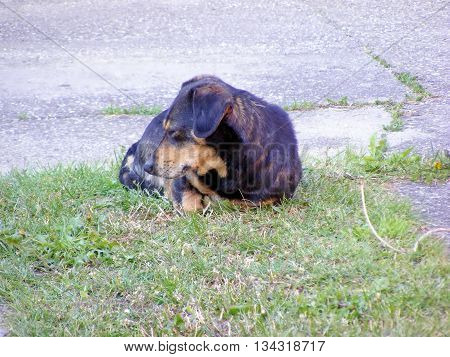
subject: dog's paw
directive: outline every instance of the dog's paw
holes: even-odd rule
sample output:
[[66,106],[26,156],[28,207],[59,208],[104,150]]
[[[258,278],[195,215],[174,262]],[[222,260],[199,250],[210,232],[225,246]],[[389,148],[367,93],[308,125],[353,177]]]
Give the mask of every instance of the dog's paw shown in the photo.
[[203,205],[206,207],[212,204],[224,200],[217,194],[213,194],[211,195],[207,195],[203,196]]
[[202,200],[202,196],[201,194],[197,192],[192,190],[188,190],[188,191],[183,192],[181,204],[181,208],[182,208],[184,212],[193,212],[201,210],[203,210],[204,206]]
[[215,156],[210,157],[197,167],[196,168],[195,170],[198,176],[202,176],[206,175],[208,171],[215,169],[220,177],[223,178],[227,176],[227,168],[226,163],[217,155],[213,155]]

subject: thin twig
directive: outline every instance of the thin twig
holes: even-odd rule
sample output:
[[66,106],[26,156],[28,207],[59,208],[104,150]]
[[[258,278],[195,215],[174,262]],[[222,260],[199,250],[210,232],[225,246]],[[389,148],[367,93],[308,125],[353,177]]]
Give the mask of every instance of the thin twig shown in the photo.
[[170,221],[170,217],[168,217],[168,216],[162,208],[158,205],[157,206],[159,210],[163,215],[166,219]]
[[436,229],[432,229],[424,234],[416,240],[416,241],[413,248],[413,252],[416,252],[418,248],[419,242],[423,239],[434,233],[443,232],[450,232],[450,228],[434,228]]
[[[408,250],[397,248],[393,246],[383,238],[379,235],[373,226],[368,215],[365,199],[364,185],[364,181],[361,181],[360,186],[361,197],[362,203],[363,212],[367,223],[373,235],[381,242],[383,246],[387,247],[396,252],[401,253],[408,253]],[[436,228],[432,229],[419,237],[416,241],[410,252],[416,252],[420,241],[434,233],[441,232],[450,232],[450,228]]]

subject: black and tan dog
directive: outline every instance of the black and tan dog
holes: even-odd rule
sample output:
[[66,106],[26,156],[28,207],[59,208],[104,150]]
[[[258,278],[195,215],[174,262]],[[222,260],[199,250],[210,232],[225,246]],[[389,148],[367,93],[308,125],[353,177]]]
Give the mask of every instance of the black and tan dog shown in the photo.
[[121,182],[127,187],[163,191],[167,197],[187,211],[201,209],[207,200],[223,198],[257,205],[278,202],[284,197],[292,196],[301,177],[301,167],[295,134],[287,113],[277,106],[268,103],[246,91],[234,88],[215,76],[197,76],[183,84],[179,93],[169,108],[152,120],[141,139],[130,147],[123,161],[119,176]]

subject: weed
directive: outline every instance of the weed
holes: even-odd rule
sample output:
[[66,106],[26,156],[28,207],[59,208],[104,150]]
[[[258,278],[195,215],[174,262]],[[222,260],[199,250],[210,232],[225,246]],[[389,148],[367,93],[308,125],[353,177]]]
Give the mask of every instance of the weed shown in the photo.
[[[416,76],[414,76],[408,72],[394,72],[396,79],[400,81],[404,85],[410,89],[416,96],[407,96],[407,99],[414,101],[420,101],[426,98],[431,96],[431,93],[426,90],[419,82]],[[375,54],[371,50],[367,50],[367,53],[377,62],[386,69],[390,69],[392,66],[384,59],[380,56]]]
[[159,114],[163,110],[161,106],[135,106],[127,108],[118,107],[111,105],[102,110],[102,113],[106,115],[144,115],[153,116]]
[[414,99],[416,101],[420,101],[425,98],[426,98],[432,95],[428,92],[418,81],[416,76],[414,76],[407,72],[401,72],[399,73],[395,73],[395,77],[403,84],[409,88],[416,96]]
[[349,106],[348,99],[345,95],[344,97],[342,97],[338,100],[333,100],[329,98],[327,98],[327,101],[330,105],[335,106]]
[[374,105],[381,106],[385,106],[394,105],[395,103],[391,100],[390,99],[386,100],[377,99],[374,101]]
[[378,140],[374,134],[370,140],[367,154],[362,156],[350,151],[346,153],[346,161],[350,171],[357,175],[366,175],[384,177],[392,177],[409,179],[415,181],[423,181],[429,183],[435,180],[440,180],[444,181],[450,179],[450,157],[442,152],[436,153],[434,157],[428,158],[424,158],[421,156],[413,153],[413,148],[409,148],[401,152],[389,152],[387,142],[385,138]]
[[377,55],[372,55],[372,58],[376,61],[382,66],[385,68],[391,68],[390,64],[384,59],[381,57]]
[[[350,105],[347,97],[343,97],[338,100],[327,99],[327,104],[317,104],[313,102],[307,101],[295,101],[290,104],[282,106],[285,111],[307,111],[316,109],[320,108],[339,107],[346,107]],[[361,107],[370,104],[366,103],[355,103],[355,107]]]
[[283,109],[287,111],[306,111],[314,109],[318,107],[312,102],[308,101],[294,101],[294,102],[288,105],[283,106]]
[[20,114],[19,112],[18,119],[21,120],[25,120],[29,119],[29,117],[27,113],[23,112],[21,112]]
[[404,122],[402,118],[402,115],[403,103],[388,103],[390,104],[385,105],[386,109],[390,112],[392,118],[391,122],[387,125],[383,126],[384,130],[393,132],[397,131],[401,131],[404,127]]

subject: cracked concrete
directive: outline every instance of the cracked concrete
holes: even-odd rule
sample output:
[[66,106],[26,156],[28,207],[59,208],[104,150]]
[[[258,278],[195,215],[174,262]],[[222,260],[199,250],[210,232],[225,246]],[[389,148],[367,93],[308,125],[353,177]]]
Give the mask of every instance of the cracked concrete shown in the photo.
[[370,138],[374,134],[379,134],[383,132],[383,125],[387,125],[391,120],[390,114],[380,107],[365,107],[356,109],[343,109],[335,108],[321,109],[308,112],[291,112],[290,116],[293,121],[295,130],[299,141],[299,149],[302,156],[321,157],[326,155],[333,156],[349,147],[359,151],[366,151]]
[[[448,227],[450,220],[450,202],[448,193],[450,192],[450,182],[440,183],[434,183],[429,185],[418,183],[404,181],[395,183],[393,187],[400,192],[409,196],[413,205],[418,213],[427,220],[428,224],[433,228],[444,227]],[[446,236],[450,238],[450,234],[446,234]]]
[[[371,49],[374,53],[382,56],[392,67],[388,72],[408,72],[417,77],[427,90],[432,93],[433,97],[421,103],[410,103],[405,106],[405,129],[401,132],[389,134],[389,142],[393,150],[402,150],[413,145],[415,151],[428,156],[434,155],[437,150],[450,150],[450,99],[448,93],[450,74],[448,63],[450,56],[450,28],[446,25],[450,20],[449,4],[446,0],[404,1],[393,2],[388,0],[373,1],[367,0],[356,1],[346,0],[337,2],[329,0],[311,0],[306,3],[322,17],[332,22],[336,30],[346,34],[348,38]],[[396,185],[396,191],[412,200],[413,204],[430,225],[450,226],[450,207],[440,202],[448,202],[450,197],[450,187],[449,182],[440,186],[429,186],[416,183],[403,182]]]
[[[375,63],[369,63],[366,55],[352,40],[319,19],[306,6],[295,1],[284,1],[273,3],[250,4],[240,1],[190,1],[166,4],[161,1],[137,1],[130,3],[102,0],[93,5],[86,1],[49,2],[45,1],[8,1],[7,4],[102,76],[113,83],[137,102],[147,104],[168,104],[176,93],[181,82],[199,73],[213,73],[241,88],[249,88],[254,93],[276,103],[283,104],[296,100],[324,101],[327,97],[338,98],[345,95],[351,100],[370,101],[379,98],[400,100],[406,91],[394,78]],[[0,7],[1,24],[0,69],[0,113],[3,118],[16,117],[22,113],[31,113],[43,117],[83,107],[83,112],[95,110],[112,102],[129,105],[134,103],[119,93],[30,26],[25,25],[6,9]],[[349,73],[364,66],[363,70],[349,80]]]
[[0,130],[3,134],[0,144],[0,150],[3,154],[3,159],[0,163],[0,172],[6,172],[13,168],[19,169],[52,166],[60,163],[99,162],[111,159],[115,153],[119,153],[122,147],[127,147],[140,138],[150,118],[137,116],[130,117],[126,116],[114,116],[92,115],[81,117],[75,115],[54,119],[50,118],[19,120],[12,125],[7,122],[0,121]]
[[414,147],[414,151],[426,156],[433,156],[436,152],[450,150],[450,98],[430,98],[424,102],[405,105],[404,112],[404,118],[405,126],[403,130],[398,132],[389,133],[389,142],[393,150],[403,150],[409,147]]
[[[4,154],[3,160],[0,164],[0,171],[6,172],[13,168],[20,169],[53,166],[59,163],[86,162],[97,162],[110,159],[115,153],[139,139],[150,118],[145,116],[128,116],[124,115],[112,116],[97,115],[83,117],[71,116],[54,119],[26,119],[20,120],[13,126],[0,121],[0,129],[5,135],[0,145],[0,149]],[[330,155],[351,146],[358,150],[366,149],[372,134],[382,132],[383,125],[388,124],[391,119],[390,114],[380,107],[369,107],[350,109],[335,108],[321,109],[308,112],[290,112],[299,141],[299,148],[304,155],[319,156],[326,154]],[[44,151],[41,143],[45,143]],[[34,139],[39,134],[39,140]]]

